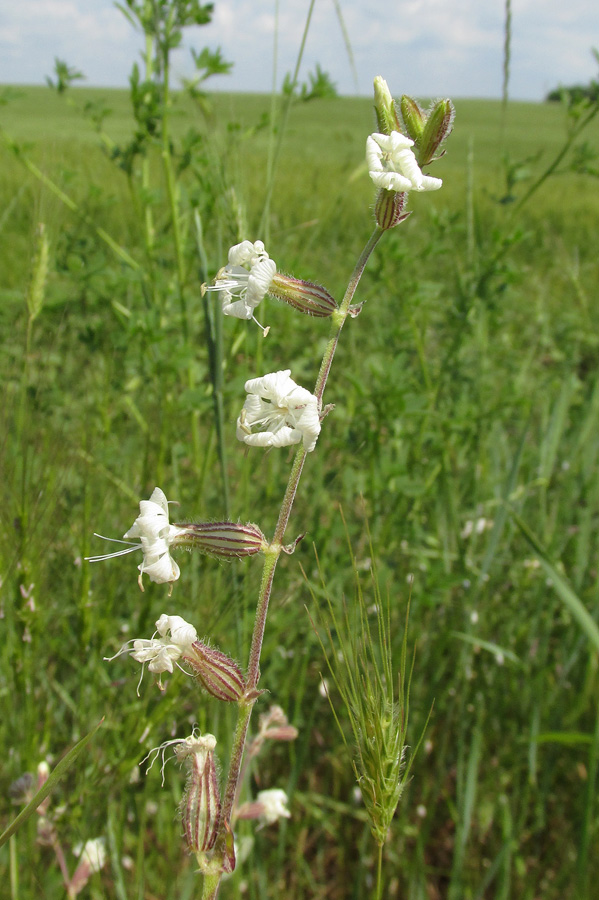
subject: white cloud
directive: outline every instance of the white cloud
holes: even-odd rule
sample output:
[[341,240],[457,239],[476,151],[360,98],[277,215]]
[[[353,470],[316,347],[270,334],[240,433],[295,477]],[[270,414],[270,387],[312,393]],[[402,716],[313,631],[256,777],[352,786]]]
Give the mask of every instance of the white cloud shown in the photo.
[[[396,93],[406,91],[421,95],[500,96],[502,71],[504,0],[368,0],[339,0],[358,71],[360,92],[369,94],[373,75],[383,73]],[[0,82],[43,82],[57,56],[86,73],[90,84],[125,85],[133,62],[137,60],[144,41],[109,0],[22,0],[4,4],[0,19]],[[560,82],[587,81],[596,73],[588,48],[599,41],[599,4],[588,0],[514,0],[510,94],[515,97],[540,99],[546,90]],[[235,62],[233,75],[214,82],[222,89],[268,91],[271,83],[275,20],[275,0],[216,0],[213,21],[208,27],[190,29],[187,44],[221,46],[225,57]],[[333,2],[316,0],[301,73],[303,79],[318,61],[344,93],[355,93],[352,72]],[[294,68],[310,0],[279,0],[278,79]],[[182,54],[177,54],[175,70],[190,72]]]

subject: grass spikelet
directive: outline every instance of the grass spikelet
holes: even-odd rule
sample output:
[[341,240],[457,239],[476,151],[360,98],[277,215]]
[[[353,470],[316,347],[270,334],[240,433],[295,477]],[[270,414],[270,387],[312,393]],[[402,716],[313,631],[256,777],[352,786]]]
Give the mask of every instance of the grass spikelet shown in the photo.
[[36,232],[35,246],[30,280],[25,298],[30,320],[32,323],[43,308],[48,270],[49,252],[49,244],[44,224],[39,222]]
[[[407,630],[409,611],[409,602],[406,611],[406,623],[398,661],[394,659],[390,617],[390,599],[382,596],[374,562],[370,569],[372,597],[369,601],[364,595],[356,562],[350,546],[350,553],[356,588],[355,603],[352,607],[343,599],[341,616],[336,610],[321,573],[322,590],[326,601],[326,610],[320,607],[318,613],[320,628],[316,629],[329,671],[345,707],[353,741],[348,742],[337,704],[329,694],[330,705],[344,742],[352,756],[352,764],[369,820],[371,832],[380,850],[386,842],[390,826],[408,778],[415,753],[408,754],[406,739],[408,723],[410,685],[414,661],[408,666]],[[312,598],[318,603],[313,589]]]

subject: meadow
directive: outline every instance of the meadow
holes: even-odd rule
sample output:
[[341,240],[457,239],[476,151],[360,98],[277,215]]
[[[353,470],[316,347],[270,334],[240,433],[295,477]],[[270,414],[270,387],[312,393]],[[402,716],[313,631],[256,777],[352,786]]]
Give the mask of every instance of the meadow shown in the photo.
[[[586,900],[599,876],[597,845],[598,686],[599,358],[597,153],[599,128],[596,119],[545,180],[542,176],[574,127],[561,105],[457,100],[455,129],[433,174],[444,179],[442,191],[410,197],[411,216],[380,243],[369,262],[356,298],[364,308],[344,329],[325,400],[335,404],[306,468],[286,539],[307,535],[278,569],[262,657],[258,713],[277,703],[300,733],[294,742],[274,744],[249,773],[243,792],[282,786],[290,798],[291,817],[257,831],[251,821],[238,823],[248,854],[221,889],[222,898],[355,899],[371,896],[376,859],[350,759],[321,683],[324,675],[342,728],[349,728],[312,623],[327,622],[325,597],[352,617],[359,586],[374,622],[379,595],[388,600],[397,667],[409,609],[408,648],[414,655],[407,745],[421,744],[384,848],[385,896],[405,900]],[[237,240],[263,238],[281,270],[324,284],[338,299],[372,227],[373,188],[364,166],[364,144],[375,125],[371,100],[343,98],[292,104],[285,129],[269,130],[270,96],[215,94],[199,103],[178,95],[170,118],[177,207],[176,226],[158,145],[131,151],[135,128],[128,92],[76,88],[64,93],[17,87],[1,109],[0,240],[0,559],[1,831],[18,811],[8,787],[44,759],[53,765],[104,716],[104,723],[53,792],[50,810],[71,867],[73,845],[99,835],[106,837],[110,863],[85,888],[91,898],[184,900],[199,895],[194,860],[184,852],[176,813],[184,782],[175,764],[146,773],[140,762],[150,749],[197,726],[216,735],[225,758],[235,715],[176,672],[159,692],[146,672],[137,697],[138,667],[126,656],[107,662],[129,638],[150,636],[161,612],[182,615],[244,666],[261,570],[255,559],[227,564],[194,554],[178,554],[183,575],[169,599],[165,585],[148,583],[140,593],[133,556],[91,564],[84,558],[111,550],[93,532],[120,538],[156,484],[179,503],[174,521],[237,519],[273,531],[290,464],[287,451],[244,450],[234,436],[246,378],[287,367],[300,384],[313,383],[328,331],[326,325],[268,299],[259,307],[267,338],[253,323],[221,318],[214,295],[201,296]],[[64,897],[63,881],[51,847],[38,840],[35,815],[0,850],[5,876],[0,893],[14,900]],[[48,276],[37,294],[31,284],[39,223],[49,243]]]

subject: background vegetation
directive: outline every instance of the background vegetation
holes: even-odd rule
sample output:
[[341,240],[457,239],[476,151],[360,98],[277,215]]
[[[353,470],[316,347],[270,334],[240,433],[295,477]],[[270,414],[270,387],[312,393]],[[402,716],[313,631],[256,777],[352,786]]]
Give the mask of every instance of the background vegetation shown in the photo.
[[[591,898],[597,877],[598,648],[554,583],[561,572],[595,620],[599,611],[597,560],[599,419],[598,200],[592,159],[599,146],[597,121],[526,202],[520,203],[563,145],[576,121],[554,105],[510,104],[506,119],[496,102],[458,101],[455,131],[434,173],[445,180],[439,194],[410,198],[412,216],[380,244],[366,272],[358,299],[367,301],[359,318],[348,323],[325,400],[337,404],[309,461],[290,529],[309,535],[278,572],[262,663],[262,684],[301,732],[294,744],[275,746],[245,788],[284,787],[291,797],[292,819],[256,833],[253,851],[222,890],[223,897],[362,898],[372,883],[374,854],[348,757],[320,687],[324,658],[305,609],[321,591],[313,544],[328,593],[338,605],[356,591],[340,505],[366,595],[376,596],[368,572],[374,553],[382,592],[389,597],[399,660],[407,600],[411,593],[410,641],[416,648],[408,741],[414,746],[433,705],[425,739],[389,837],[384,860],[389,898]],[[224,264],[229,243],[262,237],[281,270],[320,281],[338,297],[370,231],[373,191],[361,160],[374,117],[368,100],[334,99],[294,104],[282,141],[270,205],[264,206],[268,181],[270,97],[222,94],[199,103],[178,95],[170,121],[182,252],[178,259],[160,145],[134,150],[140,122],[131,116],[128,92],[73,89],[65,95],[28,87],[1,109],[4,146],[0,176],[0,406],[1,745],[0,822],[13,818],[8,785],[44,758],[54,762],[105,715],[103,727],[53,796],[57,830],[66,848],[101,833],[109,838],[110,864],[89,886],[91,897],[186,898],[197,894],[197,876],[183,850],[175,814],[183,779],[175,768],[145,776],[137,765],[148,749],[197,725],[216,734],[225,755],[232,718],[179,674],[162,694],[146,679],[136,697],[137,669],[127,658],[105,663],[129,637],[150,635],[161,612],[181,614],[229,654],[245,661],[259,571],[255,561],[230,566],[190,555],[179,560],[184,574],[171,597],[153,583],[140,594],[130,557],[91,566],[81,560],[105,548],[92,532],[121,537],[156,483],[182,504],[174,520],[240,518],[272,531],[287,474],[286,454],[244,453],[233,436],[246,378],[287,366],[303,385],[314,379],[327,327],[269,301],[260,319],[272,329],[265,341],[253,324],[220,319],[215,299],[201,299],[200,286]],[[12,898],[65,896],[51,850],[37,843],[33,818],[11,843]],[[30,278],[39,222],[49,242],[49,270],[42,308],[32,314]],[[537,535],[536,553],[511,511]]]

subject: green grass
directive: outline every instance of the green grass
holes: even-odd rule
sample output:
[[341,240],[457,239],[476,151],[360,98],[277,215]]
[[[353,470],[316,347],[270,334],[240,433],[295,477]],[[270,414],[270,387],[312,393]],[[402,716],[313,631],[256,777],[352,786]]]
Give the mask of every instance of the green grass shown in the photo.
[[[325,400],[336,405],[309,460],[287,538],[308,531],[297,552],[279,565],[265,642],[261,683],[270,692],[259,704],[280,703],[301,735],[260,762],[251,787],[285,787],[291,796],[292,819],[254,834],[254,852],[222,890],[222,897],[359,898],[367,896],[376,861],[363,808],[355,799],[351,764],[318,683],[326,663],[304,607],[320,586],[314,544],[331,599],[352,601],[356,592],[340,504],[368,597],[369,525],[382,593],[389,595],[398,666],[408,597],[411,591],[410,643],[416,646],[408,741],[414,747],[434,702],[427,733],[384,851],[387,897],[590,899],[596,878],[597,653],[561,581],[554,587],[510,510],[532,530],[546,558],[597,622],[599,397],[596,233],[599,213],[595,178],[565,172],[548,181],[519,213],[504,197],[499,103],[458,100],[455,130],[436,172],[444,178],[443,191],[409,200],[413,215],[377,248],[359,289],[364,311],[345,329]],[[224,769],[233,717],[179,673],[161,694],[147,676],[136,697],[137,671],[128,658],[105,662],[129,637],[149,637],[160,612],[183,614],[222,649],[245,663],[260,570],[256,560],[230,565],[182,554],[182,577],[169,601],[162,585],[137,589],[135,563],[128,557],[90,566],[80,560],[103,549],[93,531],[120,537],[156,483],[180,503],[180,518],[221,519],[224,514],[199,266],[192,239],[188,243],[188,339],[183,341],[168,218],[157,152],[152,155],[157,243],[152,259],[155,294],[98,237],[90,222],[103,227],[145,267],[142,229],[128,178],[101,150],[98,137],[71,106],[45,89],[29,88],[1,111],[1,126],[86,215],[74,215],[5,148],[0,177],[0,373],[4,394],[0,415],[1,639],[0,823],[12,820],[7,786],[45,757],[54,763],[105,715],[105,724],[55,793],[54,807],[65,806],[56,826],[65,848],[102,833],[109,837],[113,863],[92,881],[92,897],[197,897],[197,882],[173,815],[182,790],[181,773],[169,765],[163,789],[156,769],[140,778],[138,764],[149,748],[198,726],[217,735]],[[269,251],[283,271],[322,282],[338,297],[371,230],[372,189],[362,167],[365,137],[374,126],[370,102],[345,99],[294,107],[284,139],[271,210]],[[233,435],[246,378],[287,366],[302,384],[314,382],[327,325],[267,301],[259,317],[272,327],[267,339],[246,323],[224,321],[224,417],[232,515],[272,533],[289,466],[286,453],[242,452]],[[241,220],[253,240],[262,209],[268,131],[255,128],[270,101],[262,96],[215,95],[209,124],[182,99],[173,135],[178,139],[194,123],[205,137],[194,167],[180,175],[181,192],[200,208],[211,277],[223,263]],[[553,105],[510,104],[504,146],[513,161],[543,153],[529,168],[536,176],[564,142],[564,112]],[[12,899],[65,896],[51,851],[37,843],[33,818],[13,843]],[[45,308],[33,324],[29,354],[25,353],[27,287],[35,226],[44,221],[52,250]],[[70,91],[77,106],[102,96],[114,111],[105,128],[119,144],[132,134],[125,91]],[[465,524],[485,517],[486,528],[466,535]],[[599,150],[597,122],[585,137]]]

